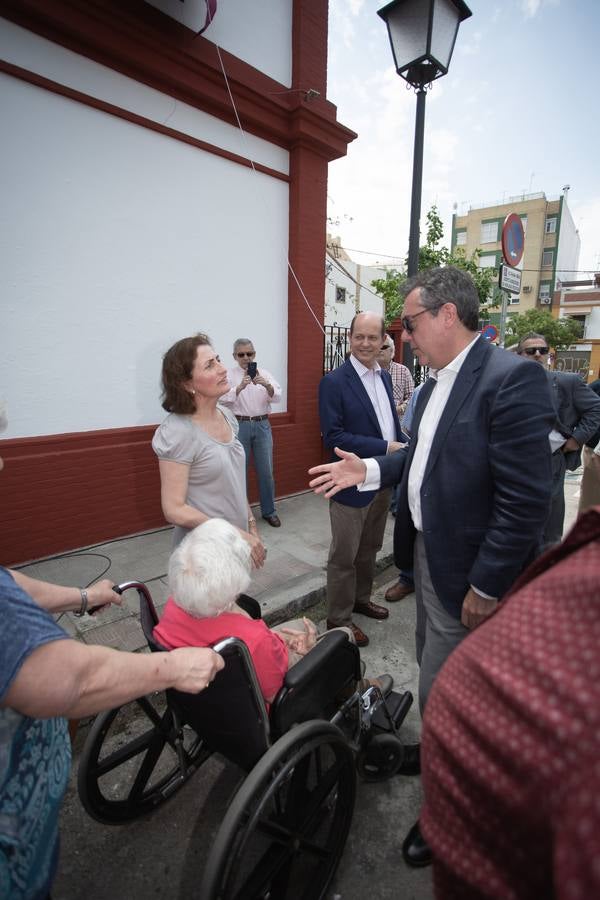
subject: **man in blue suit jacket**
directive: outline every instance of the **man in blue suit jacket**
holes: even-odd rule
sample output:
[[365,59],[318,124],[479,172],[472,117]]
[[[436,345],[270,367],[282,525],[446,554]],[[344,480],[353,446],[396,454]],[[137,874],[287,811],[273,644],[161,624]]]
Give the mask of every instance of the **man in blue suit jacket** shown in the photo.
[[550,510],[544,529],[542,544],[544,551],[561,541],[564,524],[565,509],[564,486],[566,470],[573,471],[581,465],[582,446],[593,439],[600,425],[600,399],[595,393],[577,374],[547,370],[549,346],[545,336],[530,331],[519,340],[517,352],[524,358],[538,363],[545,371],[549,382],[556,418],[550,437],[552,456],[552,498]]
[[[340,451],[343,461],[310,470],[321,473],[310,485],[329,498],[348,485],[360,485],[361,490],[400,483],[394,538],[395,563],[402,569],[414,562],[417,606],[416,652],[420,668],[419,699],[423,711],[432,681],[448,656],[470,630],[489,615],[538,548],[549,507],[551,492],[551,458],[548,436],[555,418],[545,373],[514,355],[490,345],[478,333],[479,296],[472,280],[464,271],[449,267],[421,272],[406,285],[402,338],[432,371],[418,398],[409,447],[395,454],[364,461]],[[403,856],[410,865],[426,865],[431,856],[416,823],[403,845]],[[419,771],[416,749],[414,771]]]
[[[378,365],[377,357],[384,339],[384,323],[382,318],[374,313],[368,312],[355,315],[350,328],[350,357],[343,365],[324,376],[319,386],[319,411],[324,444],[328,448],[340,447],[354,453],[359,457],[385,454],[400,449],[400,427],[394,403],[390,375]],[[366,646],[369,637],[351,620],[352,611],[377,619],[386,619],[390,611],[370,601],[376,555],[382,544],[390,498],[390,490],[358,492],[354,486],[338,494],[330,504],[330,514],[332,537],[327,568],[328,627],[345,626],[352,628],[357,645]]]

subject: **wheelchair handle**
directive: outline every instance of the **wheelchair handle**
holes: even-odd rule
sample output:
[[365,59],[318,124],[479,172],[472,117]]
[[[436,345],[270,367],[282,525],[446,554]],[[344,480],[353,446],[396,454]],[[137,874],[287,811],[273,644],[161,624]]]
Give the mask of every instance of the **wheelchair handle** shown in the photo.
[[[151,601],[151,598],[147,587],[144,583],[135,581],[129,581],[113,585],[112,590],[120,596],[128,590],[134,588],[143,593],[147,599]],[[91,615],[108,605],[106,604],[98,604],[87,609],[88,615]]]

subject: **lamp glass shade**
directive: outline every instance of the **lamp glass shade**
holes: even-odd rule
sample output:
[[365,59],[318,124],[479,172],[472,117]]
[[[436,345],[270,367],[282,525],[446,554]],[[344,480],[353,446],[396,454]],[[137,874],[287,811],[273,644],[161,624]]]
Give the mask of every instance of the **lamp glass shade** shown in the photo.
[[451,58],[460,22],[472,14],[463,0],[394,0],[377,12],[387,25],[392,51],[397,72],[411,82],[415,72],[414,66],[419,66],[423,84],[447,73]]
[[459,11],[452,0],[435,0],[433,11],[433,24],[431,32],[431,41],[429,51],[430,57],[439,64],[447,74],[460,22]]

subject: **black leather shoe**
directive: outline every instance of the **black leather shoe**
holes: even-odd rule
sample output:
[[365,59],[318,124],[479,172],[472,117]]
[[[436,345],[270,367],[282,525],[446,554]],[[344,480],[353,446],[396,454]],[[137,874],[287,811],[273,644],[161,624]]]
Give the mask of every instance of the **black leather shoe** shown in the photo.
[[429,846],[424,839],[421,833],[418,820],[410,829],[402,845],[402,855],[407,865],[411,867],[418,868],[429,866],[432,862],[432,854]]
[[403,760],[397,774],[408,776],[420,775],[421,771],[420,760],[420,744],[408,744],[403,747],[404,753]]

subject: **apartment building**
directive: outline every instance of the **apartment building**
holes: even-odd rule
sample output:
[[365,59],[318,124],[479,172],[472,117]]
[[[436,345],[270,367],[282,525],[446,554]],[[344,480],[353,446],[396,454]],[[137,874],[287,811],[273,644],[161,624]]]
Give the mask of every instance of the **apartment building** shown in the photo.
[[[524,255],[518,267],[522,272],[521,292],[509,296],[509,314],[521,313],[535,307],[550,308],[553,294],[560,282],[576,278],[580,249],[580,238],[567,203],[569,186],[565,186],[559,198],[548,198],[544,192],[517,195],[503,200],[470,207],[465,215],[454,214],[452,222],[452,250],[462,247],[468,257],[477,249],[481,250],[480,266],[498,268],[502,260],[501,240],[502,226],[508,214],[515,213],[521,217],[525,234]],[[499,313],[491,313],[488,318],[492,322],[499,318]]]

